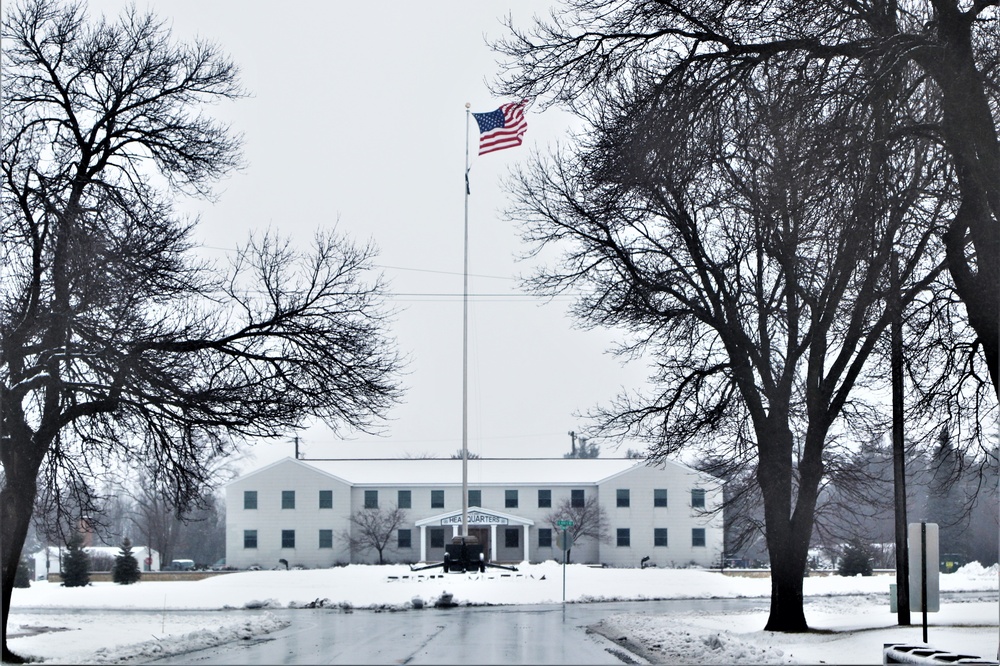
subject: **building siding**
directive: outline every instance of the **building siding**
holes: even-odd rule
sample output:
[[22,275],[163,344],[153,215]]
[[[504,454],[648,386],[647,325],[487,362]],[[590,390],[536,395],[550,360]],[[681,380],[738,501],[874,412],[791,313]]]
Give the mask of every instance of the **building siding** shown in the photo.
[[[548,517],[575,489],[597,498],[608,518],[608,539],[602,543],[588,538],[572,545],[572,561],[620,567],[639,567],[644,556],[657,566],[712,566],[721,558],[723,539],[721,504],[721,483],[682,465],[670,464],[661,469],[638,465],[598,481],[518,484],[470,482],[469,488],[481,491],[483,509],[531,521],[533,525],[498,525],[490,551],[493,561],[520,563],[524,558],[524,543],[527,538],[530,562],[562,558],[554,528],[551,547],[539,547],[539,528],[550,528]],[[290,566],[326,567],[349,562],[376,563],[379,555],[372,549],[351,553],[344,535],[354,529],[349,517],[364,506],[365,491],[377,490],[380,509],[395,507],[399,490],[410,490],[411,504],[401,528],[411,530],[411,547],[397,549],[395,532],[384,553],[387,562],[418,563],[424,545],[427,561],[439,561],[444,549],[430,547],[431,525],[422,530],[414,523],[462,509],[461,483],[366,484],[355,484],[310,466],[308,462],[286,459],[241,477],[227,485],[227,564],[239,568],[254,566],[273,568],[284,558]],[[689,503],[692,488],[705,489],[706,511],[693,509]],[[295,490],[295,509],[281,509],[282,490]],[[654,492],[658,488],[668,489],[668,507],[654,507]],[[257,509],[243,509],[243,494],[247,490],[257,491]],[[668,547],[654,546],[654,529],[668,529]],[[551,489],[552,507],[538,507],[538,489]],[[319,548],[319,530],[332,530],[333,548]],[[705,546],[691,546],[691,530],[697,528],[705,529]],[[319,491],[332,491],[333,508],[319,509]],[[244,530],[257,530],[257,548],[244,548]],[[295,530],[295,548],[282,548],[282,530]],[[505,546],[506,528],[518,529],[518,547]],[[444,490],[444,508],[431,508],[432,490]],[[617,546],[616,530],[629,528],[630,546]],[[617,507],[617,489],[629,489],[629,507]],[[504,505],[507,490],[517,490],[518,506],[511,509]],[[444,538],[447,543],[458,529],[444,525]],[[543,462],[558,465],[558,459]]]

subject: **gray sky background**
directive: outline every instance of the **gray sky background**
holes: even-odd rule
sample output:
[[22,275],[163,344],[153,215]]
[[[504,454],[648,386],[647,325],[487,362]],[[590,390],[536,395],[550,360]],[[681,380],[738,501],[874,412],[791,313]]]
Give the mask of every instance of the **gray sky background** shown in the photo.
[[[221,259],[252,232],[274,228],[306,245],[317,228],[335,225],[357,241],[373,239],[398,312],[390,332],[408,359],[404,401],[390,413],[380,438],[351,432],[341,439],[320,425],[303,432],[300,447],[308,457],[389,457],[426,454],[446,456],[461,448],[461,396],[463,172],[465,157],[465,102],[476,112],[492,111],[507,100],[491,97],[486,86],[499,69],[486,40],[503,34],[500,18],[509,13],[522,27],[547,5],[527,0],[492,2],[380,2],[289,1],[273,3],[208,0],[151,0],[137,5],[171,21],[176,38],[200,36],[217,42],[241,67],[250,98],[212,109],[244,134],[247,169],[219,185],[219,201],[185,206],[203,216],[198,234],[207,251]],[[574,415],[642,383],[646,371],[636,363],[626,367],[606,352],[614,339],[610,332],[577,330],[567,314],[568,300],[543,301],[519,292],[517,276],[531,273],[531,265],[516,259],[526,251],[516,226],[501,219],[508,200],[501,180],[535,150],[545,150],[572,130],[572,117],[558,111],[531,109],[524,146],[476,157],[478,134],[473,120],[469,131],[472,194],[470,198],[469,449],[482,456],[551,457],[570,450],[569,430],[580,430],[585,423]],[[293,454],[292,443],[262,443],[252,448],[259,465]],[[123,0],[91,0],[90,13],[116,15],[127,3]],[[623,455],[625,450],[604,446],[602,455]]]

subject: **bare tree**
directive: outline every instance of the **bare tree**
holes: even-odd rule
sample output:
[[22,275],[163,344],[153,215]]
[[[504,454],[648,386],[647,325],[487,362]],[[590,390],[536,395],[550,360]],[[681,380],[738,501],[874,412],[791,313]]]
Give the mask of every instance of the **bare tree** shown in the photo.
[[332,231],[319,232],[307,253],[270,234],[248,241],[229,268],[202,265],[190,255],[192,224],[174,213],[173,198],[182,194],[210,196],[212,183],[241,165],[239,137],[202,111],[206,103],[243,97],[236,67],[213,43],[176,43],[166,23],[131,7],[116,20],[89,21],[81,5],[63,5],[57,0],[26,0],[5,10],[2,27],[4,84],[0,260],[0,460],[5,478],[0,493],[0,565],[2,569],[3,661],[21,661],[7,649],[6,634],[11,589],[39,483],[54,502],[75,493],[83,510],[90,511],[96,470],[121,464],[146,468],[180,511],[197,499],[207,479],[206,461],[231,449],[230,437],[283,438],[315,416],[336,428],[368,428],[399,397],[392,375],[399,362],[386,336],[381,279],[367,279],[374,248],[355,246]]
[[[944,167],[932,142],[897,129],[895,119],[921,116],[925,97],[918,79],[897,78],[889,88],[871,96],[870,79],[880,74],[862,62],[846,76],[801,58],[719,83],[715,78],[669,79],[641,69],[629,70],[616,85],[588,92],[589,107],[579,109],[592,126],[575,147],[537,161],[520,175],[512,218],[525,224],[525,237],[539,248],[554,245],[565,252],[558,265],[545,267],[533,284],[549,295],[569,289],[583,294],[573,309],[583,323],[632,331],[619,352],[652,357],[654,394],[627,394],[598,414],[601,435],[649,440],[651,460],[663,459],[687,447],[704,447],[752,465],[762,497],[773,584],[767,630],[807,631],[802,602],[802,584],[827,455],[840,432],[867,425],[878,409],[853,393],[856,386],[877,386],[883,375],[867,365],[888,326],[889,259],[894,248],[904,256],[902,301],[908,303],[943,274],[935,227],[953,204],[951,189],[938,189]],[[717,107],[704,108],[706,95],[720,101]]]
[[348,545],[352,553],[359,551],[375,550],[378,554],[380,564],[384,564],[384,551],[393,549],[392,541],[397,535],[397,531],[406,521],[406,511],[394,505],[386,508],[366,508],[360,509],[350,516],[352,527],[344,531],[340,536]]
[[698,82],[702,93],[688,113],[716,112],[732,101],[738,82],[750,76],[765,75],[777,65],[822,68],[832,73],[828,83],[847,93],[858,84],[851,74],[861,65],[877,73],[865,78],[868,94],[876,94],[900,74],[927,88],[931,110],[906,130],[931,138],[946,148],[947,176],[960,190],[960,205],[949,211],[950,218],[941,228],[948,268],[983,353],[975,358],[988,366],[995,395],[1000,395],[1000,305],[995,295],[1000,292],[1000,144],[997,120],[1000,107],[1000,12],[995,1],[919,0],[905,3],[883,0],[846,4],[831,0],[780,0],[766,5],[709,0],[679,3],[596,0],[564,0],[562,9],[537,22],[531,31],[511,30],[512,35],[495,46],[508,57],[499,89],[520,97],[547,94],[572,109],[585,114],[599,92],[630,85],[634,78],[654,71],[658,81],[652,92],[665,99],[678,81]]
[[[566,528],[567,533],[571,538],[571,543],[575,544],[582,540],[589,539],[603,543],[609,541],[609,522],[605,511],[596,496],[591,495],[580,505],[574,505],[571,499],[565,499],[554,509],[547,514],[544,520],[558,533],[564,529],[557,524],[562,520],[572,521],[573,525]],[[566,561],[570,561],[571,548],[567,548]]]

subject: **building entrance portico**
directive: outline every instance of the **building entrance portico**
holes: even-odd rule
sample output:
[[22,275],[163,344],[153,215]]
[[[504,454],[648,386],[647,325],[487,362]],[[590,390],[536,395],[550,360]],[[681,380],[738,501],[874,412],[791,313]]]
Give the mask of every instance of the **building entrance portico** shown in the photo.
[[[521,540],[523,544],[523,561],[529,561],[530,528],[535,523],[531,519],[477,507],[469,507],[468,512],[469,535],[477,536],[484,549],[484,553],[488,561],[494,561],[495,554],[499,552],[498,527],[505,529],[520,529],[523,533]],[[460,534],[463,520],[462,511],[456,510],[425,518],[414,522],[420,533],[420,562],[427,562],[428,527],[451,527],[450,535],[446,532],[447,539]]]

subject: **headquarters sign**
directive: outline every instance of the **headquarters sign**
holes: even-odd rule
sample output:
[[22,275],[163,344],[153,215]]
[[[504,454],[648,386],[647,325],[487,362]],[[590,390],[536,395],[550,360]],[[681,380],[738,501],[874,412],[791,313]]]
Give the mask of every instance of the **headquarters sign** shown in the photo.
[[[468,512],[468,525],[508,525],[508,518],[480,511]],[[457,515],[448,517],[441,519],[440,525],[461,525],[463,521],[461,513]]]

